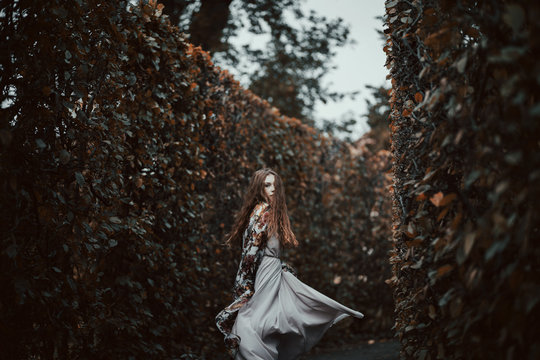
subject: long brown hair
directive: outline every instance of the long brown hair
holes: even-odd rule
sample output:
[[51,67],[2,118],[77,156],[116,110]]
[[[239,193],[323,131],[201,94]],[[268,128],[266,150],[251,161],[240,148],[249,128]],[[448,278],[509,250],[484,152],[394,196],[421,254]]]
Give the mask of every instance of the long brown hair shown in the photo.
[[[281,179],[275,171],[269,168],[258,169],[252,176],[247,191],[244,196],[242,208],[236,215],[234,224],[230,233],[226,234],[226,239],[225,244],[230,247],[237,242],[241,243],[243,234],[247,226],[254,207],[261,202],[267,202],[270,206],[270,215],[267,230],[267,234],[268,238],[275,234],[279,234],[279,238],[282,245],[287,246],[287,245],[298,246],[298,242],[294,234],[291,229],[285,198],[283,186]],[[270,174],[275,176],[274,185],[275,189],[272,198],[269,200],[265,193],[264,182],[266,178]]]

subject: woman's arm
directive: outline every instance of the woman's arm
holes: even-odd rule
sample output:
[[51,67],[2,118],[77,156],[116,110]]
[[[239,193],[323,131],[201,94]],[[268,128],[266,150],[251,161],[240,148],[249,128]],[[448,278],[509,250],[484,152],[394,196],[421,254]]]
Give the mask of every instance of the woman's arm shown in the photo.
[[233,289],[234,295],[234,301],[219,313],[215,318],[217,327],[225,336],[225,343],[228,353],[234,358],[238,350],[240,339],[237,335],[231,333],[237,314],[238,310],[249,301],[254,292],[255,275],[262,256],[263,251],[259,251],[260,247],[264,244],[268,219],[269,209],[267,203],[262,203],[256,206],[250,217],[249,224],[245,232],[244,231],[242,257],[239,266]]
[[243,248],[242,255],[235,281],[234,290],[235,297],[240,296],[246,296],[251,297],[254,291],[255,277],[258,267],[262,258],[262,254],[259,250],[265,239],[269,213],[269,207],[267,203],[260,203],[255,208],[251,215],[248,227],[243,238]]

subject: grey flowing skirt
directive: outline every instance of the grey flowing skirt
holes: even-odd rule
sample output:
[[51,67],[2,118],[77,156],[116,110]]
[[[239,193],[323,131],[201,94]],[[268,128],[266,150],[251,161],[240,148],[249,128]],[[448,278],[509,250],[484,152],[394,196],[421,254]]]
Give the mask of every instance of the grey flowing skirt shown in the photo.
[[232,332],[240,337],[240,348],[235,360],[277,359],[282,360],[295,359],[312,348],[332,325],[349,316],[364,318],[363,314],[339,303],[305,284],[289,272],[282,270],[280,258],[265,255],[262,259],[256,275],[255,292],[247,304],[239,310]]

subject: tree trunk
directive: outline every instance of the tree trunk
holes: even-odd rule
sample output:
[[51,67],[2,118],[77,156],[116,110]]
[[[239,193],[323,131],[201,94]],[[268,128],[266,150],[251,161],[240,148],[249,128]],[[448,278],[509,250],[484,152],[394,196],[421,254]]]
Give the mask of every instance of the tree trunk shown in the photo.
[[163,4],[164,6],[163,12],[168,15],[172,24],[177,25],[179,24],[181,14],[184,12],[189,2],[185,0],[160,0],[159,2]]
[[193,15],[189,33],[191,42],[195,45],[200,45],[204,50],[212,52],[219,51],[223,46],[221,40],[224,28],[226,27],[228,22],[230,11],[229,7],[232,1],[233,0],[201,0],[201,5],[199,11]]

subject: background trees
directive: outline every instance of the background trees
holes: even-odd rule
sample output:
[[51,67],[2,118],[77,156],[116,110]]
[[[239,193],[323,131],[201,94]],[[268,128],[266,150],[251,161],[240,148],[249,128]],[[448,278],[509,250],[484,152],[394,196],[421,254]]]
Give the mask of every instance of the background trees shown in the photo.
[[[169,0],[163,2],[164,6],[163,12],[170,15],[172,23],[179,24],[180,30],[188,34],[190,41],[208,51],[217,62],[238,69],[249,81],[249,89],[274,105],[285,115],[300,118],[305,124],[313,125],[313,111],[316,101],[334,101],[354,94],[331,90],[321,82],[325,74],[332,69],[332,58],[337,47],[345,46],[350,43],[348,27],[344,25],[342,19],[329,19],[313,12],[306,14],[302,8],[299,0],[241,0],[235,1],[195,0]],[[239,48],[229,42],[229,38],[243,30],[259,36],[256,41],[264,41]]]
[[374,141],[368,145],[368,146],[371,151],[376,152],[383,149],[390,150],[390,136],[389,125],[390,109],[389,102],[390,98],[389,93],[390,89],[387,89],[381,86],[382,87],[367,86],[371,91],[374,98],[374,101],[366,100],[368,105],[367,124],[371,127],[366,136]]

